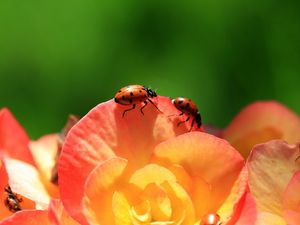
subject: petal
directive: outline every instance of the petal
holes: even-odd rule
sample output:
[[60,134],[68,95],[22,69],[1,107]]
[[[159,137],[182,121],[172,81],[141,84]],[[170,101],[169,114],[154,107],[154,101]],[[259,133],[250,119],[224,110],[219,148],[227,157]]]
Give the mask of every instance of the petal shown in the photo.
[[[289,183],[284,193],[283,199],[284,217],[288,223],[292,225],[296,224],[300,224],[300,191],[299,193],[300,187],[300,170],[293,175],[293,176],[289,182]],[[298,222],[298,223],[295,222],[299,221]]]
[[[116,191],[113,193],[112,202],[112,208],[115,225],[132,225],[132,222],[131,217],[129,213],[131,208],[130,204],[127,198],[123,192],[120,192]],[[149,216],[150,213],[149,210],[145,210],[147,212],[141,213],[143,212],[137,212],[137,214],[139,213],[139,219],[144,221],[147,222],[151,219]],[[149,209],[150,206],[148,204],[148,209]],[[144,206],[145,208],[147,207],[145,206]],[[138,208],[141,209],[141,207]],[[143,218],[140,217],[144,216],[143,217]]]
[[289,145],[285,142],[280,140],[275,140],[255,146],[247,161],[247,166],[249,174],[249,182],[250,190],[256,201],[259,212],[268,212],[282,216],[282,204],[284,191],[289,181],[296,170],[299,170],[300,166],[300,162],[295,161],[299,153],[299,146],[295,145]]
[[33,156],[37,166],[39,170],[46,178],[46,179],[50,180],[51,176],[51,171],[55,164],[55,159],[58,148],[58,135],[56,134],[49,134],[51,135],[46,135],[42,137],[36,141],[31,141],[29,145],[30,149],[31,152]]
[[116,188],[116,185],[120,185],[120,180],[124,173],[127,165],[127,160],[120,158],[114,158],[107,160],[100,164],[92,171],[87,179],[85,192],[85,196],[83,200],[83,206],[85,210],[85,214],[87,218],[91,224],[114,224],[114,218],[112,210],[112,197],[113,193]]
[[188,194],[180,185],[173,181],[166,181],[161,185],[166,191],[171,201],[172,209],[172,221],[174,221],[176,225],[187,225],[195,223],[196,220],[195,211],[192,200]]
[[241,172],[238,178],[233,185],[230,193],[227,197],[225,201],[219,209],[217,214],[221,217],[223,222],[227,223],[228,220],[232,223],[238,219],[244,207],[246,195],[246,191],[248,187],[248,174],[247,169],[248,168],[244,167]]
[[0,225],[45,225],[51,225],[51,224],[48,218],[48,212],[43,210],[24,210],[22,211],[16,212],[15,214],[0,222]]
[[58,149],[58,135],[56,134],[51,134],[42,137],[36,141],[31,141],[29,147],[39,171],[41,174],[41,179],[51,197],[55,198],[59,198],[59,191],[57,185],[55,185],[51,182],[52,172],[53,169],[56,163],[56,156]]
[[257,217],[257,213],[255,200],[251,194],[246,192],[245,199],[242,206],[241,213],[236,223],[233,224],[237,225],[255,225],[256,223]]
[[49,207],[48,212],[49,210],[49,218],[52,224],[53,225],[78,225],[80,224],[73,219],[72,219],[65,210],[60,200],[56,199],[53,199],[50,204]]
[[[181,165],[193,179],[193,189],[191,192],[192,199],[196,208],[197,216],[200,218],[209,212],[216,212],[217,210],[227,198],[244,165],[244,161],[240,154],[228,144],[228,142],[208,134],[199,132],[192,132],[173,138],[172,138],[158,145],[155,150],[152,158],[153,162],[163,165],[168,168],[173,164]],[[209,185],[209,190],[204,186]],[[196,191],[198,190],[207,190],[205,191]]]
[[176,178],[170,171],[163,167],[159,166],[155,164],[151,164],[147,165],[141,169],[134,172],[132,176],[130,178],[129,182],[135,185],[142,190],[145,189],[148,184],[153,183],[160,184],[166,181],[176,181]]
[[94,167],[101,161],[117,156],[127,159],[131,163],[127,164],[134,168],[141,167],[147,163],[154,148],[158,143],[176,135],[188,131],[185,126],[178,127],[175,121],[171,120],[168,116],[177,112],[170,99],[165,97],[157,97],[154,101],[163,113],[159,113],[153,105],[149,104],[144,110],[144,115],[141,114],[139,107],[126,113],[122,119],[123,111],[131,107],[117,104],[113,100],[100,104],[93,109],[76,124],[70,131],[66,139],[58,165],[58,171],[60,177],[59,182],[61,193],[61,197],[67,210],[80,221],[84,221],[81,211],[81,201],[83,194],[83,187],[87,176]]
[[293,144],[300,139],[300,118],[290,110],[281,104],[274,101],[267,101],[265,102],[256,102],[247,106],[235,117],[227,128],[223,132],[223,137],[231,143],[235,148],[239,150],[244,157],[248,156],[252,147],[256,144],[265,142],[274,139],[281,139],[285,140],[289,143]]
[[8,183],[8,178],[4,163],[0,160],[0,221],[4,218],[10,216],[12,213],[5,207],[4,202],[7,195],[4,194],[4,190],[6,186]]
[[5,158],[5,164],[9,180],[9,184],[13,192],[21,195],[35,202],[37,208],[43,209],[47,208],[50,200],[50,198],[42,183],[40,179],[39,174],[35,167],[31,165],[21,161],[13,159]]
[[172,213],[172,207],[171,202],[166,192],[163,188],[158,185],[154,183],[150,183],[144,190],[141,195],[143,199],[144,198],[148,200],[149,201],[152,213],[152,220],[157,221],[166,221],[170,220]]
[[281,217],[275,214],[270,213],[266,212],[259,212],[257,216],[257,220],[255,224],[256,225],[287,225],[285,220]]
[[5,155],[14,158],[33,164],[33,159],[28,147],[29,139],[24,129],[18,122],[7,108],[0,109],[0,156]]

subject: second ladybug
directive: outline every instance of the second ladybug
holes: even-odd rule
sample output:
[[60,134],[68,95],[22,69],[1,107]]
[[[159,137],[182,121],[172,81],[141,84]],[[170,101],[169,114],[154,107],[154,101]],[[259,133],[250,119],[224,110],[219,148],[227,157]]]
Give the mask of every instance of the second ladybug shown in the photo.
[[157,97],[157,96],[156,92],[151,89],[141,85],[130,85],[120,89],[116,94],[114,99],[116,103],[123,105],[132,105],[132,108],[127,109],[123,111],[122,117],[124,117],[125,113],[136,108],[136,104],[143,103],[145,104],[140,108],[141,113],[144,114],[143,110],[149,102],[160,112],[161,112],[151,99],[152,98]]
[[175,107],[182,112],[177,116],[187,115],[187,117],[184,121],[180,121],[177,125],[178,126],[181,124],[190,120],[190,117],[192,117],[192,121],[191,126],[189,132],[193,128],[195,121],[196,123],[198,128],[200,128],[202,124],[202,119],[197,107],[195,103],[189,99],[188,98],[178,97],[174,99],[173,98],[172,102]]

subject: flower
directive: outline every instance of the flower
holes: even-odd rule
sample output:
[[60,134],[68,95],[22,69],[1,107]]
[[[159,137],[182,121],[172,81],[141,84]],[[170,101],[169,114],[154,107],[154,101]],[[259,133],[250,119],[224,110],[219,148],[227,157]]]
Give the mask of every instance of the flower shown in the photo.
[[244,224],[253,224],[253,202],[251,197],[247,192],[247,173],[244,167],[244,161],[240,154],[226,141],[205,133],[197,131],[186,133],[190,124],[176,125],[181,118],[171,119],[167,116],[178,113],[168,98],[158,96],[155,103],[163,113],[159,113],[154,107],[149,106],[145,108],[143,116],[139,110],[130,110],[123,119],[122,114],[126,106],[118,105],[112,100],[98,105],[79,121],[70,131],[65,141],[58,165],[59,183],[61,199],[67,211],[81,224],[184,224],[189,225],[204,224],[201,220],[211,213],[219,215],[223,224],[241,224],[241,221],[248,221]]
[[292,225],[300,225],[300,211],[299,207],[300,203],[300,194],[299,190],[300,184],[300,161],[297,159],[299,155],[300,144],[290,145],[281,140],[272,140],[272,141],[254,146],[247,162],[247,166],[249,174],[249,187],[257,205],[258,215],[257,225],[263,225],[270,224],[283,225],[287,224]]
[[221,137],[227,140],[246,158],[247,158],[251,150],[255,144],[263,143],[273,139],[281,139],[286,141],[291,144],[293,144],[300,140],[300,117],[280,103],[273,101],[261,101],[259,102],[255,102],[245,107],[232,121],[227,128],[223,130]]

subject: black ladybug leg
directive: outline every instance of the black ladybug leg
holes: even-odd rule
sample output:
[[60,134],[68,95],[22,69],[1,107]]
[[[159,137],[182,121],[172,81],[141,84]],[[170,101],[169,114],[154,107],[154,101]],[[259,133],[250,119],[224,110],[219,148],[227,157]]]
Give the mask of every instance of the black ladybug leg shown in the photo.
[[146,102],[148,101],[144,101],[145,104],[142,106],[140,110],[143,115],[144,115],[143,109],[145,108],[148,103]]
[[154,105],[155,108],[161,113],[163,112],[160,110],[159,109],[152,101],[149,97],[148,100],[152,105]]
[[195,119],[196,118],[193,118],[190,129],[189,128],[189,133],[191,131],[194,125]]
[[178,117],[183,115],[185,113],[183,112],[179,113],[181,114],[174,114],[167,116],[169,117],[174,116],[178,116]]
[[187,117],[186,120],[178,122],[177,127],[181,126],[179,125],[186,122],[189,121],[190,117]]
[[132,108],[124,110],[123,115],[122,113],[122,117],[124,117],[125,113],[134,109],[135,109],[135,106],[137,105],[133,104],[132,103]]

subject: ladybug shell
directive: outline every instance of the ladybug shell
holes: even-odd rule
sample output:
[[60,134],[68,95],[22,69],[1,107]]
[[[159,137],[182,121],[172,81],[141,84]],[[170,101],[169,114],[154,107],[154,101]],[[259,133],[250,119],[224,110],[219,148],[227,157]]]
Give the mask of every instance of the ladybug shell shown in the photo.
[[195,103],[189,99],[187,98],[180,97],[173,99],[172,102],[177,109],[184,113],[194,115],[194,116],[198,113],[198,109]]
[[19,201],[10,196],[8,196],[5,200],[5,206],[10,210],[8,211],[15,212],[20,211],[21,209],[20,204],[19,206]]
[[115,97],[115,102],[116,102],[123,105],[130,105],[136,103],[143,102],[149,98],[149,96],[147,90],[144,86],[138,85],[130,85],[120,89],[116,94]]
[[214,213],[210,213],[206,215],[202,218],[201,223],[200,225],[221,225],[220,216],[218,214]]

